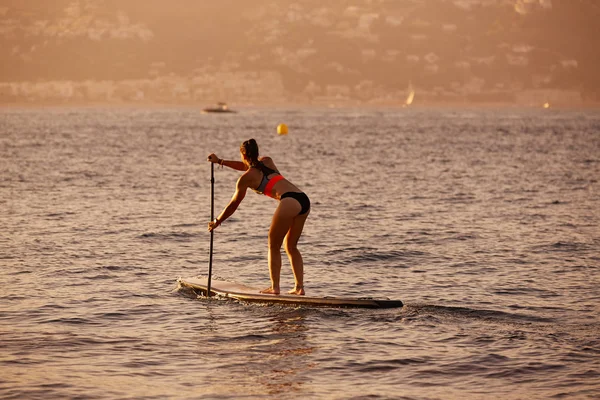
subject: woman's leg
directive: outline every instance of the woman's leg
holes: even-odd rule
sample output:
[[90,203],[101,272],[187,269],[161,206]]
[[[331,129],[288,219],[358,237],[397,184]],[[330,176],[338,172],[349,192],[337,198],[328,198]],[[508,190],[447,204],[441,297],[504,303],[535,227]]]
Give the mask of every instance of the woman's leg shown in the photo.
[[293,223],[295,217],[300,211],[301,207],[297,201],[291,198],[285,198],[280,201],[278,206],[274,213],[269,232],[268,259],[271,283],[271,287],[260,292],[267,293],[280,294],[281,255],[281,247],[285,237]]
[[284,245],[293,271],[295,282],[295,286],[293,290],[289,291],[290,294],[305,295],[303,277],[303,259],[297,247],[298,242],[303,230],[304,225],[310,211],[302,215],[299,215],[295,217],[289,230],[285,238],[285,243]]

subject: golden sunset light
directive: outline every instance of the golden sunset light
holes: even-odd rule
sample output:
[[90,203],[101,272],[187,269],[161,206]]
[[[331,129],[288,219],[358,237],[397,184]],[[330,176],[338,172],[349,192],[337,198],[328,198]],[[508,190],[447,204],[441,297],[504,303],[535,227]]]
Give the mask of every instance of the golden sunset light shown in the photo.
[[349,399],[460,400],[600,399],[600,50],[600,0],[0,0],[0,399],[344,400]]

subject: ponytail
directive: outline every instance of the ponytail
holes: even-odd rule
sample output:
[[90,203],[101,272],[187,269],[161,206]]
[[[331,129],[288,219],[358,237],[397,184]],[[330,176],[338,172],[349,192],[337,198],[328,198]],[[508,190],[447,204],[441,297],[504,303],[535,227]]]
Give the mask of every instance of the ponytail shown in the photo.
[[245,155],[248,159],[251,167],[257,167],[260,163],[258,159],[259,155],[259,151],[258,146],[255,139],[250,139],[245,141],[241,144],[240,149],[241,153]]

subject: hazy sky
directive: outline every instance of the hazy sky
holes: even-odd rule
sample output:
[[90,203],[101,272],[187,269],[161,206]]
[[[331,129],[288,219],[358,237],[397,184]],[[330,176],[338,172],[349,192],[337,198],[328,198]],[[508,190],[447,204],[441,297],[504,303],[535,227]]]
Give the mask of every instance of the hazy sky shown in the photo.
[[596,72],[600,64],[595,37],[600,37],[598,4],[590,0],[448,0],[318,1],[177,0],[177,7],[162,0],[52,0],[0,0],[0,51],[3,61],[0,73],[0,82],[14,82],[48,80],[108,80],[143,79],[174,75],[188,77],[212,71],[273,71],[281,75],[286,90],[302,91],[312,82],[317,85],[345,85],[352,88],[367,81],[376,86],[406,87],[410,82],[429,90],[468,92],[472,91],[541,88],[573,89],[598,94],[600,82]]

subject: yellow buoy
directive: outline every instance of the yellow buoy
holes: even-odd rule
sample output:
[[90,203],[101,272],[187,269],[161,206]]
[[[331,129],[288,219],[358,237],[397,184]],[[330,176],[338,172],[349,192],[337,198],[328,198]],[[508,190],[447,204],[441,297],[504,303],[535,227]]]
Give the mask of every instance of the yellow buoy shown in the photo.
[[288,133],[288,129],[287,125],[282,123],[283,124],[279,124],[277,128],[277,133],[280,135],[287,135]]

